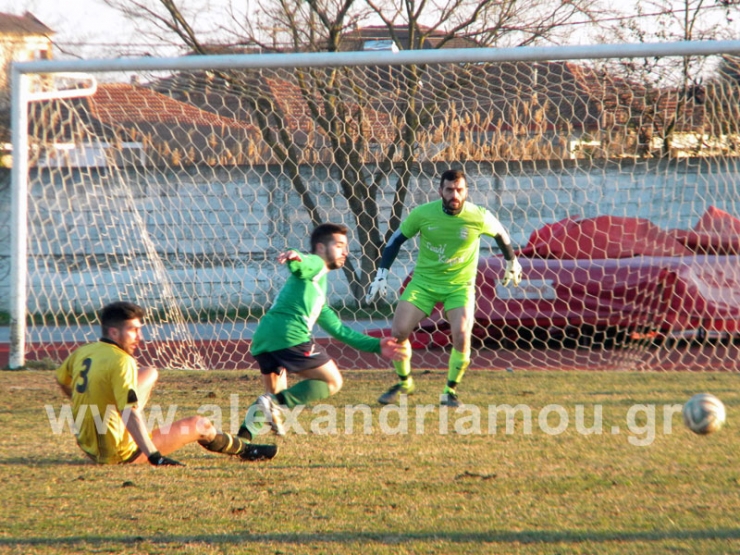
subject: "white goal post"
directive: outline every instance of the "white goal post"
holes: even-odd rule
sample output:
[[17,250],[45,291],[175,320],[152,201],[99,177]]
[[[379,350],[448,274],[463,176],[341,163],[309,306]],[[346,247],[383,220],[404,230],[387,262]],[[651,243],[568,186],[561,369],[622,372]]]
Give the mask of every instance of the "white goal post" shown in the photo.
[[[9,291],[9,368],[22,368],[29,358],[58,360],[67,350],[97,337],[94,315],[104,302],[126,298],[150,310],[147,357],[160,366],[184,368],[251,368],[248,346],[251,331],[285,279],[274,255],[287,247],[306,249],[309,231],[318,221],[341,221],[351,228],[353,263],[332,279],[330,301],[349,325],[374,333],[387,333],[396,293],[385,304],[365,306],[361,299],[385,239],[412,206],[434,199],[439,172],[449,166],[465,168],[473,202],[489,207],[509,230],[529,272],[519,291],[504,290],[496,282],[499,259],[494,240],[484,241],[481,257],[491,274],[482,273],[474,345],[478,365],[520,364],[542,367],[639,368],[674,364],[680,339],[733,338],[740,324],[740,293],[728,290],[740,274],[733,244],[707,248],[724,230],[696,227],[716,216],[740,222],[740,40],[672,43],[209,56],[26,62],[12,65],[12,157],[10,209],[10,273],[4,290]],[[530,242],[565,231],[584,237],[588,226],[600,233],[615,225],[611,238],[637,233],[633,256],[566,252]],[[448,339],[443,316],[434,313],[415,337],[420,366],[442,368]],[[393,264],[391,284],[396,292],[414,265],[413,245]],[[380,364],[333,344],[332,352],[346,368]],[[711,347],[723,367],[737,369],[724,344]],[[635,67],[634,60],[651,60],[650,72]],[[660,234],[661,248],[643,249]]]

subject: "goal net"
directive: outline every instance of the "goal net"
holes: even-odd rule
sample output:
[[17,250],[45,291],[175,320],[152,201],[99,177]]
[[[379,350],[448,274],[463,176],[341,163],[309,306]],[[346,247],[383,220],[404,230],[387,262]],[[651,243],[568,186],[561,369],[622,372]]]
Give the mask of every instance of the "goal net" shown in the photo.
[[[25,360],[60,360],[70,349],[98,338],[96,313],[107,301],[132,300],[148,309],[144,358],[166,368],[255,368],[247,350],[254,328],[281,288],[288,272],[275,259],[288,247],[307,252],[309,232],[322,221],[349,225],[351,256],[342,271],[331,272],[328,301],[350,327],[375,335],[388,334],[398,294],[414,265],[419,239],[407,242],[389,273],[390,293],[386,300],[368,306],[363,299],[386,240],[413,207],[438,198],[439,175],[449,167],[466,171],[470,202],[489,208],[509,231],[525,272],[521,286],[502,287],[503,261],[493,238],[482,239],[472,348],[474,368],[735,369],[740,363],[734,346],[740,314],[740,67],[738,46],[708,54],[655,57],[649,50],[630,57],[588,57],[588,47],[566,57],[565,51],[519,48],[511,58],[490,59],[460,48],[433,62],[421,52],[399,64],[392,53],[367,53],[367,58],[318,57],[290,68],[289,55],[258,56],[204,57],[123,71],[92,72],[94,91],[77,95],[50,83],[50,65],[32,81],[39,93],[28,102],[27,229]],[[446,368],[451,337],[444,313],[438,307],[412,335],[415,368]],[[340,345],[317,328],[316,335],[343,368],[385,367],[383,360]]]

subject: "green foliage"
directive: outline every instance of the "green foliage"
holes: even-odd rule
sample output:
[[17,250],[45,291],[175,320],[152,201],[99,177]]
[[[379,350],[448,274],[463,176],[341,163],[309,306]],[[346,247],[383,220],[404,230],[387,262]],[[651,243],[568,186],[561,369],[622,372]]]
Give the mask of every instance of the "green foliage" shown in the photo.
[[[509,434],[500,422],[495,433],[462,433],[454,431],[470,413],[449,411],[447,433],[439,433],[437,400],[446,376],[442,371],[416,371],[417,394],[409,399],[409,434],[380,433],[383,417],[391,427],[399,423],[397,413],[374,404],[378,395],[394,381],[391,371],[347,371],[344,389],[324,405],[305,409],[297,420],[307,433],[290,432],[281,440],[279,457],[268,463],[247,463],[208,453],[193,444],[181,450],[176,458],[188,464],[185,468],[101,467],[85,462],[70,433],[52,434],[46,404],[58,411],[64,401],[49,372],[21,371],[2,374],[8,394],[0,419],[5,435],[0,451],[4,479],[0,483],[4,514],[1,553],[361,553],[514,553],[531,554],[554,553],[733,553],[740,538],[736,520],[740,505],[740,476],[736,458],[740,445],[734,422],[740,402],[736,375],[729,373],[675,373],[482,371],[470,369],[459,391],[462,399],[487,413],[489,405],[527,405],[532,411],[532,434],[526,434],[520,420]],[[230,426],[231,394],[238,394],[241,416],[262,388],[258,372],[163,372],[150,407],[161,406],[163,416],[175,404],[178,418],[191,415],[200,407],[222,407],[222,426]],[[663,407],[680,404],[700,390],[715,393],[728,407],[728,423],[722,431],[706,437],[691,434],[674,413],[671,433],[665,433]],[[647,434],[624,427],[629,410],[641,406],[656,406],[655,435],[650,444],[636,445],[630,439],[646,439]],[[569,416],[569,427],[560,434],[545,433],[537,419],[550,404],[560,406]],[[578,405],[584,406],[586,426],[592,426],[595,406],[603,410],[603,433],[586,435],[575,430],[575,413]],[[356,413],[351,427],[345,425],[346,406],[371,406],[373,433],[363,433],[362,418]],[[337,410],[337,434],[312,434],[309,427],[328,415],[331,407]],[[419,404],[435,408],[417,421],[413,414]],[[649,419],[638,416],[635,426],[646,426]],[[558,424],[550,411],[549,426]]]
[[392,305],[385,302],[380,302],[370,306],[358,306],[344,303],[332,305],[332,308],[337,312],[341,319],[348,321],[357,321],[375,318],[383,320],[387,320],[392,319],[394,312],[395,305]]
[[[250,307],[240,307],[235,310],[194,310],[181,312],[185,322],[204,323],[242,321],[240,322],[257,322],[266,311],[264,307],[254,306]],[[78,312],[60,313],[31,313],[27,319],[28,325],[48,325],[57,326],[90,324],[94,325],[98,323],[97,313],[82,313]],[[149,314],[148,323],[170,322],[173,317],[164,310]],[[9,313],[0,313],[0,325],[7,325],[9,321]]]
[[[257,306],[241,307],[235,310],[217,310],[183,311],[182,314],[185,322],[207,323],[222,322],[258,322],[267,310],[263,307]],[[58,326],[88,324],[98,324],[98,318],[96,313],[36,313],[28,316],[28,325],[54,325]],[[343,319],[360,320],[370,318],[390,318],[393,314],[393,306],[386,303],[379,303],[375,306],[369,307],[359,307],[354,304],[341,303],[332,307]],[[151,314],[148,319],[150,323],[167,322],[171,321],[171,316],[162,311]],[[9,313],[0,312],[0,325],[9,325]]]
[[45,357],[40,360],[28,360],[25,365],[25,369],[30,370],[56,370],[60,365],[62,361],[57,361],[53,360],[49,357]]

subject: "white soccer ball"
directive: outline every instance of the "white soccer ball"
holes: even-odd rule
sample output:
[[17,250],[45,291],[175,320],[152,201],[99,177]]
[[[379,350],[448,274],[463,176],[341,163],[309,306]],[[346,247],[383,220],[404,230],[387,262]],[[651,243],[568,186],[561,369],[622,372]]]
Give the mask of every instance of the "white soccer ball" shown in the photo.
[[724,404],[715,396],[708,393],[702,393],[693,396],[684,404],[682,412],[684,423],[693,432],[704,435],[718,431],[724,424],[726,417],[726,412]]

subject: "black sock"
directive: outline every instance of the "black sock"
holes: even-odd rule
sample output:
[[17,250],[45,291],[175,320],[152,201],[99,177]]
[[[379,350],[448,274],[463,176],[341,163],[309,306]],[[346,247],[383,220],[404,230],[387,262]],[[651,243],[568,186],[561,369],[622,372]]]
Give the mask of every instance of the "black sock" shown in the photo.
[[238,437],[233,436],[227,433],[222,433],[217,434],[213,441],[209,442],[203,441],[199,441],[200,445],[209,451],[232,455],[238,454],[243,451],[246,445],[245,441]]
[[237,436],[242,439],[247,441],[251,441],[252,437],[250,432],[245,426],[241,426],[239,429]]

